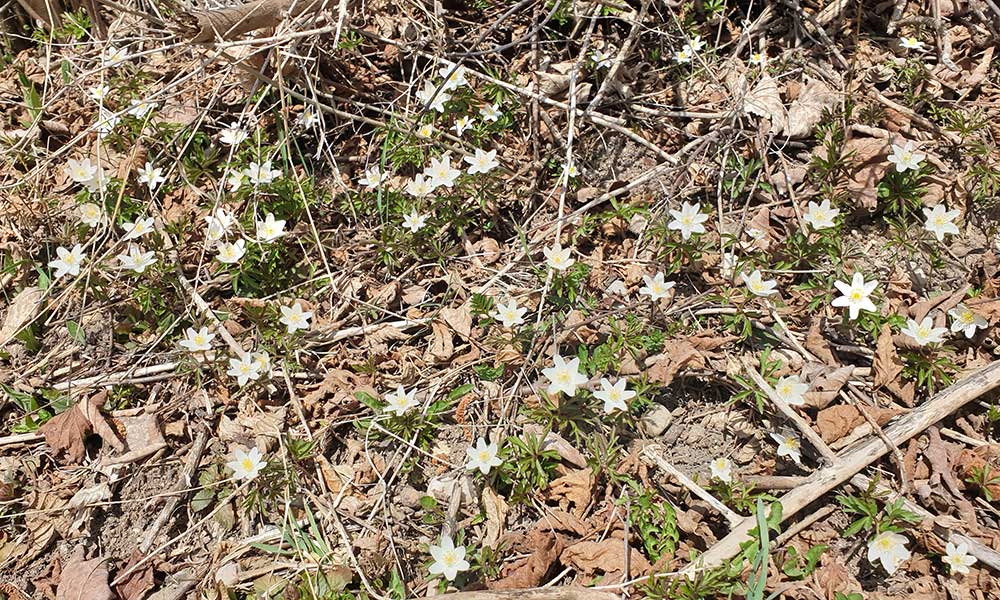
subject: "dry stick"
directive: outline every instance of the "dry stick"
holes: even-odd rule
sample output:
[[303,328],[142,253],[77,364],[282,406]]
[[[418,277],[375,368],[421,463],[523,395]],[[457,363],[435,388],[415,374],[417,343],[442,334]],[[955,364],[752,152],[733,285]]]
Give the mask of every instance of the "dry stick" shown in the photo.
[[175,484],[171,493],[175,494],[168,499],[157,517],[147,531],[138,548],[141,553],[147,553],[159,531],[170,516],[179,502],[186,494],[181,494],[182,490],[189,489],[193,482],[194,475],[198,468],[208,440],[207,430],[202,429],[196,436],[183,468],[179,479]]
[[774,542],[776,546],[781,546],[790,539],[813,524],[837,510],[836,505],[830,504],[810,514],[800,521],[796,523],[783,532],[776,538]]
[[[995,361],[932,397],[919,407],[907,414],[899,417],[885,429],[886,435],[897,445],[906,441],[972,401],[1000,386],[1000,361]],[[804,484],[780,497],[783,519],[787,519],[827,492],[846,481],[862,469],[884,456],[888,451],[882,440],[876,437],[872,437],[841,454],[837,464],[820,469],[813,473]],[[694,563],[690,564],[684,569],[684,573],[692,573],[700,568],[717,566],[739,553],[740,544],[751,539],[747,533],[757,525],[754,517],[748,517],[732,530],[730,534],[715,544]]]
[[850,395],[841,390],[840,396],[855,406],[876,435],[883,441],[896,464],[901,480],[901,486],[900,495],[905,495],[910,491],[912,483],[906,470],[903,456],[897,445],[892,442],[868,411],[865,405],[864,398],[859,390],[852,383],[848,382],[848,388],[854,393]]
[[698,497],[705,501],[722,514],[733,527],[738,526],[746,519],[733,511],[665,460],[660,453],[661,446],[652,444],[645,447],[642,452],[643,457],[648,459],[661,469],[676,479]]
[[[969,553],[980,561],[1000,572],[1000,553],[976,540],[954,530],[954,529],[937,524],[939,517],[909,499],[902,498],[902,508],[915,513],[926,519],[930,519],[935,523],[934,527],[935,531],[948,542],[958,545],[963,543],[968,546]],[[871,482],[871,479],[861,474],[856,474],[850,481],[852,485],[862,490],[867,489]],[[889,487],[879,482],[875,487],[876,491],[889,494],[893,493]]]
[[744,370],[754,382],[767,396],[783,415],[790,420],[821,455],[825,459],[832,464],[837,464],[838,456],[812,428],[784,399],[780,397],[755,368],[748,357],[744,356],[741,360]]
[[641,25],[651,0],[643,0],[639,10],[635,18],[632,29],[623,44],[615,60],[597,92],[585,111],[585,116],[598,106],[610,87],[611,83],[616,79],[618,72],[626,58],[631,47],[635,42],[641,29]]
[[453,593],[437,596],[438,600],[619,600],[620,596],[616,593],[592,590],[585,588],[564,587],[558,588],[551,587],[520,590],[489,590]]

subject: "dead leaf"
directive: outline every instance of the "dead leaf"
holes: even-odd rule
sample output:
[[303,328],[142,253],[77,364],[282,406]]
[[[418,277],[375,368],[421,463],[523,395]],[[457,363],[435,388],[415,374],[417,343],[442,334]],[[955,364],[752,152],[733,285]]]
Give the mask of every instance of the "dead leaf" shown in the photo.
[[832,352],[830,347],[822,333],[820,327],[820,319],[814,318],[811,323],[806,337],[803,343],[804,347],[812,353],[817,358],[821,360],[828,365],[835,366],[839,364]]
[[10,304],[2,326],[0,330],[0,347],[2,347],[9,341],[15,337],[17,333],[35,317],[45,296],[45,291],[35,286],[30,286],[23,289]]
[[431,323],[432,333],[428,352],[430,359],[436,362],[447,362],[454,354],[454,348],[452,338],[452,330],[442,321],[436,320]]
[[528,535],[528,543],[533,550],[531,555],[525,559],[511,566],[506,575],[494,582],[487,582],[487,587],[491,589],[504,590],[519,590],[537,587],[544,581],[548,572],[564,549],[564,544],[559,536],[539,530],[533,530]]
[[877,186],[887,170],[889,164],[886,159],[890,151],[890,143],[888,139],[878,138],[852,138],[845,144],[841,155],[849,160],[852,166],[850,180],[847,185],[847,190],[859,203],[863,208],[874,210],[878,204]]
[[52,418],[38,429],[56,456],[60,456],[68,463],[80,463],[86,455],[85,438],[91,434],[96,434],[119,451],[124,450],[123,445],[99,411],[107,396],[107,392],[103,391],[84,401],[79,402],[71,408]]
[[440,312],[441,319],[457,334],[464,340],[468,341],[471,332],[472,324],[472,319],[470,305],[466,303],[458,307],[452,308],[443,308]]
[[850,405],[833,405],[822,410],[817,414],[816,426],[822,439],[826,442],[830,443],[842,438],[852,431],[859,425],[865,421],[858,409]]
[[578,517],[582,517],[591,501],[591,492],[594,482],[592,468],[587,468],[571,472],[550,482],[543,495],[549,501],[556,500],[561,510],[567,510]]
[[767,73],[763,72],[753,89],[749,91],[744,99],[744,112],[762,117],[770,121],[770,133],[778,133],[783,129],[786,116],[786,112],[780,94],[778,82]]
[[99,558],[88,560],[83,560],[83,547],[79,545],[73,555],[62,570],[61,576],[56,591],[56,600],[111,600],[115,597],[108,584],[108,571],[105,559]]
[[707,368],[708,360],[716,358],[714,350],[736,339],[734,336],[720,336],[712,332],[705,332],[680,340],[675,340],[667,344],[668,351],[646,358],[647,372],[650,380],[665,386],[670,384],[682,368],[689,366],[702,369]]
[[165,441],[160,430],[155,414],[146,414],[133,417],[124,417],[119,420],[125,430],[126,445],[130,452],[143,450],[154,447],[161,447],[165,445]]
[[545,434],[543,442],[543,448],[547,450],[555,450],[563,460],[572,465],[579,468],[584,468],[587,464],[586,458],[567,440],[557,433],[550,431],[546,433],[544,429],[539,425],[532,423],[524,424],[523,433],[539,437]]
[[535,524],[536,529],[559,531],[569,533],[579,537],[585,537],[590,534],[593,528],[589,523],[571,513],[562,510],[554,509],[546,510]]
[[821,599],[834,600],[838,593],[846,594],[854,592],[859,593],[863,591],[862,586],[841,561],[836,558],[826,558],[832,553],[826,553],[822,560],[820,565],[813,573],[811,579],[811,586],[819,590]]
[[812,407],[822,409],[831,404],[838,395],[840,391],[853,375],[853,367],[845,366],[837,368],[823,366],[816,363],[810,363],[802,369],[806,381],[810,383],[810,390],[804,395],[805,405]]
[[482,546],[491,548],[495,548],[505,527],[506,518],[509,508],[507,504],[503,498],[490,488],[487,487],[483,489],[482,498],[483,507],[486,518],[486,532],[482,541]]
[[787,121],[784,133],[790,138],[798,138],[810,135],[817,124],[821,121],[824,110],[831,108],[838,102],[837,94],[833,92],[825,82],[819,79],[807,79],[799,95],[792,103],[788,110]]
[[914,401],[915,389],[913,382],[901,382],[900,377],[904,366],[896,351],[890,326],[886,323],[881,330],[876,343],[876,351],[873,363],[873,384],[875,388],[884,387],[908,406],[913,406]]
[[[568,547],[560,554],[560,560],[565,566],[574,568],[581,576],[590,577],[603,572],[605,581],[617,581],[617,577],[625,573],[625,545],[623,540],[615,538],[608,538],[600,542],[592,541],[583,541]],[[637,549],[629,547],[629,576],[636,576],[646,573],[651,567],[650,563]]]
[[[146,593],[153,588],[155,583],[152,565],[148,563],[145,567],[141,568],[127,576],[121,583],[116,586],[116,590],[122,600],[140,600],[145,597]],[[123,573],[144,558],[142,554],[134,549],[127,563],[122,569]]]

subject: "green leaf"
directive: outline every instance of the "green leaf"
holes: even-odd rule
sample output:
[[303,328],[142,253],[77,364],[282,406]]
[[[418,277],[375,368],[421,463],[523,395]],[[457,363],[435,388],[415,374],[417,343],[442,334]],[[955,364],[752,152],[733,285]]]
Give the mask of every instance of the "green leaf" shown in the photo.
[[215,496],[215,491],[209,488],[205,488],[198,491],[192,499],[191,503],[191,507],[194,512],[200,512],[204,510],[209,506],[210,506]]
[[469,383],[458,387],[454,389],[448,394],[447,399],[448,401],[453,402],[461,398],[474,389],[474,384]]
[[70,320],[66,322],[67,329],[73,341],[79,344],[84,344],[86,341],[86,335],[84,329],[75,321]]

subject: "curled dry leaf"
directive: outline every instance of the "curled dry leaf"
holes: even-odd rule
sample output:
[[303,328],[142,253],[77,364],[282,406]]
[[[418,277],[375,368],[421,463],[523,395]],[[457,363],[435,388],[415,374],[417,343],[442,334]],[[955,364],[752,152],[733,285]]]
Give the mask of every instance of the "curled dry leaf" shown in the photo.
[[502,533],[506,527],[506,518],[509,511],[509,508],[503,497],[499,495],[489,487],[483,489],[482,497],[482,501],[484,512],[486,516],[486,532],[482,541],[482,546],[485,547],[495,548],[499,540]]
[[786,113],[784,105],[781,99],[778,82],[765,71],[759,78],[754,86],[746,95],[744,99],[744,111],[749,114],[753,114],[768,120],[770,124],[769,133],[778,133],[783,129],[786,118]]
[[890,326],[886,324],[881,328],[876,344],[876,350],[873,365],[873,384],[875,388],[884,387],[908,406],[912,406],[914,402],[914,386],[912,382],[903,383],[900,379],[904,366],[896,351]]
[[838,100],[837,94],[822,80],[807,78],[806,82],[799,95],[789,107],[784,134],[791,138],[798,138],[810,135],[815,127],[822,119],[824,111],[834,106]]
[[83,560],[83,547],[79,546],[72,557],[62,570],[59,582],[56,591],[56,600],[113,600],[114,595],[108,584],[108,571],[105,559],[99,558],[88,560]]
[[809,363],[802,370],[811,386],[809,390],[804,396],[805,404],[811,407],[821,409],[825,408],[832,403],[853,374],[853,367],[849,366],[837,367],[822,366],[817,363]]
[[527,541],[532,553],[527,558],[513,564],[502,578],[493,582],[487,582],[487,588],[501,590],[517,590],[537,587],[544,581],[547,574],[562,552],[564,547],[561,537],[549,532],[536,529],[529,533]]
[[804,347],[816,357],[828,365],[835,366],[839,364],[821,330],[821,323],[819,318],[814,318],[811,322],[807,335],[803,343]]
[[816,426],[820,435],[825,442],[830,443],[844,437],[856,427],[865,421],[858,409],[850,405],[834,405],[823,409],[817,414]]
[[879,138],[853,138],[848,140],[843,149],[841,155],[849,160],[851,166],[850,171],[850,180],[847,185],[847,190],[859,203],[863,208],[874,210],[878,204],[877,185],[889,167],[886,158],[890,152],[890,140]]
[[594,483],[592,469],[588,468],[575,471],[552,481],[544,493],[546,500],[556,501],[562,510],[567,510],[580,518],[584,515],[591,501],[591,491]]
[[[568,547],[560,554],[560,561],[565,565],[572,568],[585,577],[591,577],[598,574],[604,574],[607,581],[612,582],[625,573],[626,563],[626,545],[622,539],[614,538],[608,538],[600,542],[592,541],[583,541]],[[633,547],[628,547],[629,559],[628,564],[629,576],[638,576],[647,573],[651,567],[645,556]]]

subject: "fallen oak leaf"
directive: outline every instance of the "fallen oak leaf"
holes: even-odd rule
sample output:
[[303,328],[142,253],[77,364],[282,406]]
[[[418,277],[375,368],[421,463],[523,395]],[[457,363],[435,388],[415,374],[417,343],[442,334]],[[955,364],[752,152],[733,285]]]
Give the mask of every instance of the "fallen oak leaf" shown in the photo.
[[[604,581],[616,581],[616,576],[624,575],[626,564],[626,545],[622,539],[608,538],[600,542],[590,541],[579,542],[566,548],[560,555],[560,562],[567,566],[572,568],[585,577],[591,577],[602,572],[605,576]],[[629,576],[644,574],[650,570],[651,566],[646,557],[635,548],[629,546]]]
[[823,409],[817,415],[816,426],[822,439],[826,442],[830,443],[842,438],[852,431],[857,426],[866,421],[855,406],[848,405],[834,405]]
[[803,369],[806,380],[811,385],[810,389],[804,396],[805,404],[814,408],[823,409],[830,405],[850,379],[853,373],[853,367],[845,366],[837,368],[825,367],[816,363],[809,363]]
[[91,434],[96,434],[119,451],[123,450],[124,446],[99,411],[107,396],[107,392],[103,391],[53,417],[39,428],[39,432],[44,436],[47,444],[57,456],[61,456],[69,463],[80,463],[86,455],[85,439]]
[[591,501],[591,491],[594,484],[593,469],[589,468],[571,472],[550,482],[543,495],[548,500],[556,500],[561,510],[567,510],[578,517],[582,517]]
[[108,582],[108,571],[105,559],[99,558],[88,560],[83,560],[83,546],[78,546],[73,555],[62,570],[59,582],[56,589],[56,600],[113,600],[114,596]]
[[545,580],[547,574],[562,552],[565,547],[561,537],[550,532],[535,529],[528,533],[527,541],[532,553],[526,558],[512,565],[501,579],[486,584],[489,589],[502,590],[519,590],[537,587]]

